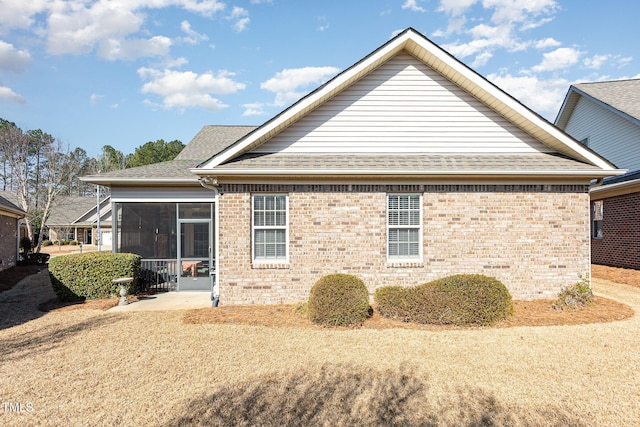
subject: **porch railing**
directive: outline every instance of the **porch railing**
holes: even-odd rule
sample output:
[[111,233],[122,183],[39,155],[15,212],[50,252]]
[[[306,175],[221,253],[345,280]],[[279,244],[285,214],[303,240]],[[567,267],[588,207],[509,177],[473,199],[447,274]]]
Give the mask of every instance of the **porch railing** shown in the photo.
[[138,291],[143,292],[162,292],[175,291],[177,288],[177,278],[178,272],[176,259],[141,259],[141,279],[138,285]]

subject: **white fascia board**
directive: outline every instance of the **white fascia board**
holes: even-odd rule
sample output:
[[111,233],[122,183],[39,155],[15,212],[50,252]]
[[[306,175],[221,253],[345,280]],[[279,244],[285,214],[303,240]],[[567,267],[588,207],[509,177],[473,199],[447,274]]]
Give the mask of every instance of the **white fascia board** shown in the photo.
[[595,186],[590,188],[589,193],[599,198],[603,198],[626,194],[638,191],[640,191],[640,179],[634,179],[636,180],[631,180],[613,184]]
[[147,178],[92,178],[89,177],[85,178],[80,178],[81,181],[99,185],[108,186],[112,184],[137,184],[135,185],[144,184],[156,185],[189,184],[198,184],[198,179],[194,175],[194,178],[182,178],[178,179],[174,178],[155,178],[151,179]]

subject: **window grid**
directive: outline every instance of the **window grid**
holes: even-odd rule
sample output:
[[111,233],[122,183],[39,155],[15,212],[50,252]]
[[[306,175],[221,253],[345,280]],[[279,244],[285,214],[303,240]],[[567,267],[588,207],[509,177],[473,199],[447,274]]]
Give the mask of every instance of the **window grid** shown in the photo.
[[412,194],[391,194],[387,196],[388,203],[387,214],[387,232],[388,248],[387,255],[389,259],[419,259],[421,255],[421,196]]
[[253,225],[253,260],[287,260],[287,195],[261,194],[253,196],[253,213],[252,217]]

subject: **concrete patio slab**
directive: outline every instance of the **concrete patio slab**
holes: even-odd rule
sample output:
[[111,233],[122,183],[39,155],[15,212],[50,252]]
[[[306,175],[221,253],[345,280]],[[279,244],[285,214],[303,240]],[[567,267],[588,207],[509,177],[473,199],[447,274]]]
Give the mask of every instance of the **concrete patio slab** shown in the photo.
[[138,301],[132,302],[127,305],[113,307],[107,311],[114,312],[139,311],[150,311],[173,310],[201,308],[211,307],[212,304],[210,291],[185,291],[181,292],[170,292],[160,293],[148,296],[139,297]]

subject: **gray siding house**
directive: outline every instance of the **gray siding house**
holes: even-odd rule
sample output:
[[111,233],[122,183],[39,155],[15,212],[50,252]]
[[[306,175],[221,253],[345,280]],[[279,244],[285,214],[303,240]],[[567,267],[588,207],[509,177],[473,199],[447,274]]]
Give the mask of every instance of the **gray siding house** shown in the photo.
[[609,160],[617,166],[628,171],[625,175],[603,179],[591,188],[592,258],[593,263],[640,270],[640,79],[625,80],[576,84],[570,87],[555,122],[557,126],[579,141]]
[[482,273],[502,280],[516,299],[549,298],[590,273],[590,234],[589,182],[622,173],[608,161],[552,125],[413,29],[408,29],[259,127],[205,126],[174,161],[84,178],[90,182],[112,187],[114,250],[139,253],[159,280],[173,282],[178,290],[212,289],[222,304],[258,304],[291,303],[306,299],[313,284],[324,274],[343,272],[362,277],[371,292],[384,285],[412,286],[455,273]]

